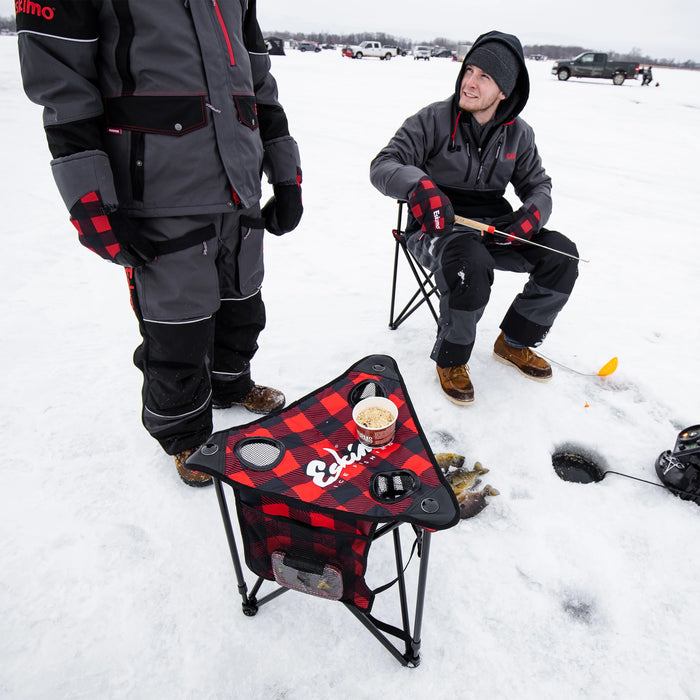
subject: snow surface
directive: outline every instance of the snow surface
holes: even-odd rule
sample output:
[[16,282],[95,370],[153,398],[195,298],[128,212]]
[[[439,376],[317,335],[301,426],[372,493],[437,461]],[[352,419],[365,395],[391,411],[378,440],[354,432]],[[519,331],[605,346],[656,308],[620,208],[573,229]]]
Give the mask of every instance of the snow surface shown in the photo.
[[[530,63],[532,95],[524,116],[534,126],[545,165],[554,181],[554,212],[549,224],[573,237],[585,258],[574,294],[541,350],[550,358],[592,375],[614,354],[620,369],[607,380],[556,368],[552,382],[535,384],[491,358],[501,316],[526,278],[499,272],[470,362],[477,400],[473,407],[455,407],[441,396],[429,356],[435,330],[431,316],[423,309],[396,332],[387,327],[396,204],[371,188],[368,163],[408,115],[452,91],[458,66],[449,60],[351,61],[334,52],[273,57],[273,68],[303,160],[305,216],[297,232],[267,239],[265,296],[269,319],[254,366],[256,380],[283,388],[290,402],[312,391],[367,354],[387,353],[396,359],[434,452],[455,451],[489,468],[488,482],[501,492],[481,514],[433,537],[422,641],[422,664],[414,670],[401,667],[340,605],[291,592],[262,608],[255,618],[243,617],[214,491],[186,488],[168,458],[140,425],[140,375],[130,360],[139,339],[122,272],[79,247],[51,177],[39,110],[21,92],[15,39],[0,36],[0,63],[4,296],[1,344],[5,372],[1,420],[5,458],[0,496],[0,696],[4,698],[466,698],[700,698],[700,555],[700,510],[663,489],[612,475],[591,486],[562,482],[551,468],[551,453],[566,441],[584,445],[601,455],[611,469],[655,481],[654,460],[687,424],[699,423],[697,221],[700,106],[700,72],[654,69],[660,88],[606,81],[556,81],[548,63]],[[377,586],[392,577],[390,553],[381,539],[371,551],[367,582]],[[252,415],[236,408],[215,414],[217,430],[250,421]],[[394,605],[379,598],[374,612],[395,615]]]

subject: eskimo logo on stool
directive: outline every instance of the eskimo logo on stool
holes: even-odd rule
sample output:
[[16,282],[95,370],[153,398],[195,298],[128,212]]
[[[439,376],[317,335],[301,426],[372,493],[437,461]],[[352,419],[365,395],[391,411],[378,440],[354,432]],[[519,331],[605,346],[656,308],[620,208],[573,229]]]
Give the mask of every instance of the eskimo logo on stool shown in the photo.
[[312,478],[313,483],[322,488],[329,486],[339,479],[344,469],[360,461],[368,454],[372,451],[372,447],[370,447],[358,442],[356,452],[352,452],[353,444],[348,445],[347,450],[348,454],[343,456],[334,450],[329,448],[323,448],[334,457],[335,461],[330,466],[321,460],[313,460],[306,465],[306,474]]

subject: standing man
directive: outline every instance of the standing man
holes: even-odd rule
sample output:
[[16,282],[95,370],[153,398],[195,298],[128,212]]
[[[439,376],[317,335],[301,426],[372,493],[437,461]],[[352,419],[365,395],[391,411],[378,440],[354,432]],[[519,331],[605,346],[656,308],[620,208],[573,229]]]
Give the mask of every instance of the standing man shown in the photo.
[[[28,97],[44,107],[44,122],[54,178],[82,244],[103,258],[126,268],[133,306],[143,340],[133,359],[144,375],[142,419],[146,429],[175,460],[179,475],[191,487],[211,484],[211,477],[185,468],[185,460],[212,433],[212,409],[238,405],[260,414],[281,408],[286,400],[280,391],[254,384],[249,367],[266,317],[260,289],[263,277],[263,228],[278,235],[296,228],[302,214],[300,161],[297,146],[289,131],[256,15],[256,0],[163,0],[155,3],[130,0],[57,0],[49,5],[21,0],[15,4],[23,83]],[[273,186],[274,197],[260,210],[262,172]]]
[[[494,356],[534,380],[545,381],[551,378],[551,366],[529,348],[540,344],[569,297],[577,276],[577,262],[569,257],[495,234],[482,236],[479,232],[454,224],[454,213],[491,224],[501,231],[548,246],[571,255],[577,255],[576,246],[562,234],[543,228],[551,213],[551,182],[542,166],[531,127],[518,116],[529,98],[529,80],[520,43],[515,36],[493,31],[479,37],[463,61],[453,97],[431,104],[407,120],[371,164],[370,177],[373,184],[383,194],[409,202],[410,213],[406,244],[421,263],[435,273],[440,299],[439,329],[432,353],[442,390],[449,400],[464,405],[474,402],[474,391],[467,364],[475,342],[476,327],[489,299],[495,269],[527,273],[530,277],[521,293],[513,301],[500,326],[502,331],[494,345]],[[510,182],[522,204],[515,212],[503,195]]]

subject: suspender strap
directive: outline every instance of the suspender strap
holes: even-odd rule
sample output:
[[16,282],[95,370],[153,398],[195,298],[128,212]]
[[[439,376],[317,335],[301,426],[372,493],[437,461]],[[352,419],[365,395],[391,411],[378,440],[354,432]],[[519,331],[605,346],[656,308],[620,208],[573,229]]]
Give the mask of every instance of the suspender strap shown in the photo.
[[215,237],[216,231],[214,224],[210,224],[202,228],[191,231],[179,238],[167,241],[161,241],[152,243],[157,255],[164,255],[187,249]]

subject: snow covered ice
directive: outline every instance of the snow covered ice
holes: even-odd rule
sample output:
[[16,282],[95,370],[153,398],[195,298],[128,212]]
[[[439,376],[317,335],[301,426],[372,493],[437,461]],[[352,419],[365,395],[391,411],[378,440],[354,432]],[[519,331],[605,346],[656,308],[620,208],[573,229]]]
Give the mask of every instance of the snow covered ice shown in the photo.
[[[533,125],[545,167],[554,180],[554,211],[549,225],[573,237],[585,259],[576,288],[541,350],[556,361],[592,375],[615,354],[620,367],[610,378],[586,377],[556,366],[550,383],[534,383],[491,358],[500,319],[525,276],[498,273],[470,364],[476,395],[474,407],[456,407],[442,397],[429,356],[435,323],[424,308],[395,332],[387,328],[396,203],[371,188],[368,164],[409,114],[452,93],[459,65],[448,60],[352,61],[330,51],[273,57],[273,69],[303,161],[305,216],[295,233],[266,239],[268,325],[253,367],[255,380],[281,388],[292,402],[332,379],[363,356],[382,352],[395,357],[433,451],[456,451],[490,469],[487,481],[501,492],[481,514],[433,537],[419,668],[402,668],[340,605],[292,592],[244,617],[214,493],[184,487],[171,461],[140,425],[140,375],[130,361],[139,339],[123,273],[80,247],[50,175],[40,111],[21,90],[15,38],[0,36],[0,66],[4,295],[1,349],[5,370],[1,420],[5,460],[0,498],[0,698],[426,698],[700,698],[700,555],[700,509],[660,488],[614,476],[589,486],[562,482],[551,468],[551,453],[564,442],[584,445],[600,454],[614,470],[655,481],[654,461],[683,427],[700,422],[697,309],[700,293],[696,203],[700,186],[700,72],[653,68],[660,86],[642,88],[639,81],[556,81],[547,62],[529,62],[533,92],[523,117]],[[394,577],[381,539],[369,555],[368,584],[375,587]],[[251,420],[242,408],[215,413],[216,430]],[[376,615],[395,612],[379,595]]]

